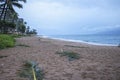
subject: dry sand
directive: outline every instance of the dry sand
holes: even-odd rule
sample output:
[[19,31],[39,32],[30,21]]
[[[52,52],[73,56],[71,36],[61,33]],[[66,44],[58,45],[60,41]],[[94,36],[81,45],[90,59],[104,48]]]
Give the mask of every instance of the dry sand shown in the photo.
[[[6,56],[8,57],[0,58],[0,80],[27,80],[29,79],[19,77],[18,74],[18,73],[22,68],[23,62],[26,61],[35,61],[37,62],[39,67],[44,70],[45,74],[45,76],[44,80],[120,80],[120,48],[117,47],[103,46],[87,45],[89,44],[71,42],[56,40],[46,38],[30,37],[25,37],[17,39],[17,45],[21,44],[28,45],[31,47],[17,46],[13,48],[12,48],[0,50],[0,56]],[[55,55],[56,51],[61,51],[62,48],[62,50],[73,51],[80,54],[80,59],[76,60],[70,61],[65,57],[61,57],[60,55],[56,54]]]

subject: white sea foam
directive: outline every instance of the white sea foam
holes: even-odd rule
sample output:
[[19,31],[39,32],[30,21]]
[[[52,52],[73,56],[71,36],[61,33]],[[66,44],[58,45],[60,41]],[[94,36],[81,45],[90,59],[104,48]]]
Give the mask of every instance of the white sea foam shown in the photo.
[[49,38],[59,40],[72,42],[76,42],[89,44],[93,45],[104,46],[117,46],[119,45],[108,44],[104,44],[91,42],[88,42],[80,40],[75,40],[69,39],[57,38],[53,38],[49,37]]
[[76,42],[88,44],[101,46],[117,46],[119,45],[111,44],[105,44],[93,42],[86,41],[80,40],[67,39],[62,38],[58,38],[46,36],[39,36],[39,37],[52,39],[59,40],[72,42]]

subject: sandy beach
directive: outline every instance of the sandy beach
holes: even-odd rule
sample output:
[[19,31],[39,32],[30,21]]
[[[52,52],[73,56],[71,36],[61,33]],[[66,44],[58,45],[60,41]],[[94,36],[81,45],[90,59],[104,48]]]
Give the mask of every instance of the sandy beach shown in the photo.
[[[12,48],[4,49],[0,50],[0,56],[7,56],[3,58],[0,58],[0,80],[30,80],[26,78],[20,78],[22,77],[18,76],[18,72],[22,69],[23,62],[26,61],[33,61],[37,62],[39,67],[44,71],[45,75],[43,80],[120,80],[120,48],[116,46],[100,46],[87,44],[83,43],[71,42],[59,40],[45,38],[33,37],[24,37],[16,39],[16,46]],[[71,61],[68,60],[65,56],[61,57],[61,56],[55,53],[58,51],[62,51],[60,50],[71,51],[78,53],[80,55],[80,59]],[[21,46],[17,46],[20,44],[28,45],[30,47]]]

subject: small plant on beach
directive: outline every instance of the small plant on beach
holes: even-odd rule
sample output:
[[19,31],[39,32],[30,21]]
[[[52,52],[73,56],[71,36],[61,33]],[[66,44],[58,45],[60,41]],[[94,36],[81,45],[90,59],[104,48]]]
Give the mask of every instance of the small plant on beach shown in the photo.
[[0,58],[4,58],[9,56],[1,56],[0,54]]
[[67,45],[63,45],[67,47],[79,48],[86,48],[88,47],[79,46]]
[[34,62],[25,62],[24,66],[23,64],[23,68],[19,73],[20,78],[21,77],[28,78],[31,80],[43,80],[44,76],[44,74],[43,70],[41,70],[38,66],[37,68],[37,64]]
[[30,47],[30,46],[23,44],[18,44],[17,46],[29,47]]
[[56,54],[60,54],[62,56],[67,56],[70,62],[71,61],[77,59],[81,58],[80,57],[79,54],[72,51],[59,51],[61,52],[57,51]]
[[11,37],[16,38],[21,38],[23,35],[12,34],[11,36],[10,34]]
[[15,44],[15,39],[12,37],[8,35],[5,35],[1,34],[0,37],[0,49],[3,49],[9,47],[13,47]]

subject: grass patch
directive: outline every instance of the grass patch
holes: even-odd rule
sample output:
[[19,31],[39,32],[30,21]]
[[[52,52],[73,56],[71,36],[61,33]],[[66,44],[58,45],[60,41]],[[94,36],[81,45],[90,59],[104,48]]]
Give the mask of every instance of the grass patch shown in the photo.
[[18,44],[17,46],[29,47],[30,47],[30,46],[23,44]]
[[10,37],[17,38],[21,38],[23,36],[21,35],[13,34],[9,36],[12,36]]
[[19,34],[9,34],[11,37],[16,38],[27,37],[27,35]]
[[76,60],[74,59],[79,59],[80,58],[79,54],[71,51],[64,51],[58,52],[57,50],[56,54],[61,54],[59,55],[68,57],[69,61]]
[[4,58],[9,56],[0,56],[0,58]]
[[86,47],[82,47],[78,46],[68,45],[64,45],[64,46],[76,48],[88,48]]
[[25,78],[29,78],[30,80],[34,80],[32,68],[34,69],[35,73],[36,80],[43,80],[44,76],[44,74],[43,70],[41,70],[38,66],[37,68],[37,64],[34,62],[25,62],[23,66],[23,69],[19,72],[19,76]]
[[2,34],[0,34],[0,49],[3,49],[9,47],[14,47],[15,43],[15,39],[12,37],[8,35]]

